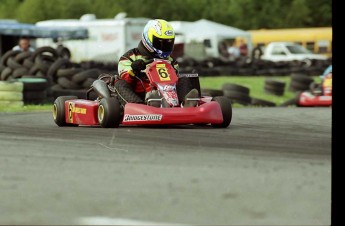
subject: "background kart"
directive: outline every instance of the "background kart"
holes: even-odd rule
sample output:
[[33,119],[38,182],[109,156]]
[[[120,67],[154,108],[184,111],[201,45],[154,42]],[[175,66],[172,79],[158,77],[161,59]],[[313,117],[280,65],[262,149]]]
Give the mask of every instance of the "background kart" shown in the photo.
[[313,107],[313,106],[317,107],[318,106],[331,106],[332,104],[332,73],[328,73],[323,79],[321,84],[310,84],[314,87],[311,87],[310,91],[305,91],[298,94],[297,101],[297,106]]
[[[151,106],[143,104],[133,103],[121,104],[118,92],[114,88],[112,80],[106,81],[99,79],[94,82],[86,96],[86,99],[79,99],[73,96],[61,96],[56,99],[54,103],[53,116],[55,123],[59,126],[84,125],[92,126],[97,125],[107,128],[113,128],[121,125],[142,125],[197,124],[210,124],[215,127],[227,128],[231,122],[232,116],[232,108],[231,101],[225,96],[213,97],[204,96],[197,98],[191,98],[188,100],[197,102],[197,106],[193,107],[183,108],[179,102],[176,89],[176,85],[184,87],[187,83],[198,89],[200,95],[200,86],[197,74],[186,74],[182,77],[178,78],[174,69],[168,61],[155,59],[147,66],[145,72],[150,82],[150,88],[145,90],[149,92],[155,89],[161,98],[151,99],[153,101],[159,101],[159,107]],[[90,100],[88,93],[94,90],[98,97],[96,100]],[[116,79],[115,83],[120,81]]]

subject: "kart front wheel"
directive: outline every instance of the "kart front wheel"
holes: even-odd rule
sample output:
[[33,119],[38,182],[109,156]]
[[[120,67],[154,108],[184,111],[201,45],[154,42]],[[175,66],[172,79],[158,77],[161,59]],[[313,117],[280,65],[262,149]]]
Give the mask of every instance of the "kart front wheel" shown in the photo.
[[215,101],[220,105],[223,117],[223,122],[219,124],[210,124],[214,127],[220,128],[224,128],[228,127],[231,122],[232,118],[232,105],[230,99],[224,96],[217,96],[212,99],[212,101]]
[[121,106],[119,101],[116,97],[112,97],[110,98],[103,98],[100,102],[98,109],[97,115],[99,123],[103,128],[117,128],[121,122],[122,116]]
[[59,127],[68,126],[74,126],[74,124],[70,124],[66,123],[65,106],[65,101],[74,99],[78,99],[78,97],[76,96],[60,96],[54,101],[53,108],[53,118],[55,122]]

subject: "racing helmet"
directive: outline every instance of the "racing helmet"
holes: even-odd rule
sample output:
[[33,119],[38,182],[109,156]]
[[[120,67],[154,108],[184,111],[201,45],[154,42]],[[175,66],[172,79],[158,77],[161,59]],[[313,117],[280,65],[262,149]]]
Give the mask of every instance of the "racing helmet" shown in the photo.
[[142,37],[142,42],[146,49],[152,53],[154,53],[155,57],[163,58],[164,59],[168,58],[171,54],[173,50],[174,45],[175,35],[173,28],[170,23],[164,20],[160,19],[156,19],[154,20],[150,20],[146,25],[143,32]]

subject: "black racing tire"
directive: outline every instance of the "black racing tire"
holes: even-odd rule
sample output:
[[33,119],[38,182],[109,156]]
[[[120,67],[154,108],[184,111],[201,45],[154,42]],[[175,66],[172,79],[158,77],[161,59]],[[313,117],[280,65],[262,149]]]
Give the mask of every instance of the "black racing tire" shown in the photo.
[[217,96],[219,97],[214,97],[213,96],[212,101],[216,101],[220,105],[222,112],[223,118],[223,122],[220,124],[210,124],[214,127],[219,128],[226,128],[230,125],[232,118],[232,105],[230,100],[226,97],[222,96]]
[[18,50],[12,51],[14,50],[10,50],[8,51],[1,57],[0,64],[6,66],[8,65],[6,63],[9,57],[14,57],[18,54],[22,52]]
[[57,81],[59,85],[61,85],[63,88],[68,89],[82,89],[82,87],[76,83],[64,77],[59,77]]
[[49,53],[56,59],[58,58],[58,54],[56,50],[53,48],[48,46],[44,46],[44,47],[37,48],[32,54],[31,59],[33,62],[35,59],[35,58],[43,53]]
[[100,125],[104,128],[115,128],[119,127],[123,117],[122,108],[119,101],[116,97],[113,97],[109,98],[105,98],[101,99],[101,100],[98,107],[97,116]]
[[[181,77],[183,78],[179,78],[176,87],[176,89],[179,101],[181,103],[183,102],[186,95],[193,89],[190,79],[187,77]],[[200,96],[200,93],[199,94]]]
[[119,80],[115,83],[114,87],[116,92],[118,96],[118,99],[121,105],[124,106],[128,103],[144,103],[144,101],[136,94],[128,83],[124,80]]
[[31,91],[41,91],[46,90],[48,86],[48,82],[47,79],[43,78],[20,78],[16,80],[23,83],[23,90],[24,92]]
[[61,59],[57,59],[49,68],[47,72],[47,77],[48,77],[52,78],[54,82],[57,82],[57,78],[56,74],[58,70],[63,68],[67,68],[72,65],[70,61],[67,59],[59,58]]
[[5,81],[12,75],[12,71],[13,71],[11,68],[7,67],[1,72],[1,78],[0,80]]
[[291,75],[291,81],[295,81],[300,83],[304,83],[309,85],[310,83],[314,81],[315,80],[307,75],[298,73],[295,73]]
[[265,85],[274,86],[272,87],[277,87],[277,89],[279,88],[284,89],[286,84],[286,82],[276,80],[270,79],[266,79],[265,81]]
[[223,92],[225,90],[234,91],[249,95],[250,91],[250,89],[244,86],[243,86],[236,84],[230,83],[226,83],[224,84],[223,84],[222,88]]
[[74,99],[78,99],[78,97],[74,96],[60,96],[54,101],[53,108],[53,118],[55,123],[60,127],[66,126],[73,125],[73,124],[66,123],[65,108],[65,101]]
[[15,61],[19,63],[20,64],[22,64],[24,60],[30,57],[31,57],[32,53],[33,52],[25,51],[27,52],[22,52],[16,55],[15,57]]
[[98,69],[91,69],[87,70],[80,72],[76,74],[72,77],[72,81],[76,83],[83,83],[86,79],[91,78],[97,79],[100,73],[100,70]]
[[251,98],[251,105],[257,106],[270,107],[274,107],[277,105],[273,102],[257,98]]
[[223,90],[224,96],[228,98],[233,102],[238,103],[244,105],[249,105],[251,102],[251,97],[247,94],[245,94],[241,92],[230,90]]

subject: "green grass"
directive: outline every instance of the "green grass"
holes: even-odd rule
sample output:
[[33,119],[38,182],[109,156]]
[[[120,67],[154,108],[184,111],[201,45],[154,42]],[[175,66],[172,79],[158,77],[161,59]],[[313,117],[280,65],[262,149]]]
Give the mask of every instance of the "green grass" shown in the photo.
[[0,106],[0,112],[24,112],[47,111],[52,111],[53,105],[51,104],[46,104],[42,105],[33,105],[15,106]]
[[[290,76],[272,76],[268,77],[262,76],[218,76],[216,77],[200,77],[200,84],[201,88],[217,89],[221,90],[222,85],[225,83],[233,83],[244,86],[250,89],[250,96],[254,98],[258,98],[273,102],[278,105],[289,99],[293,98],[295,95],[295,93],[288,90],[289,85],[291,80]],[[285,91],[283,96],[278,96],[271,94],[265,93],[264,88],[264,84],[266,78],[282,81],[286,82]],[[313,77],[316,83],[322,80],[318,77]]]

